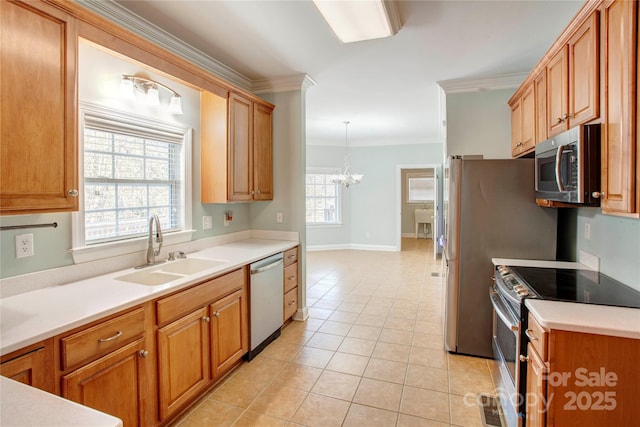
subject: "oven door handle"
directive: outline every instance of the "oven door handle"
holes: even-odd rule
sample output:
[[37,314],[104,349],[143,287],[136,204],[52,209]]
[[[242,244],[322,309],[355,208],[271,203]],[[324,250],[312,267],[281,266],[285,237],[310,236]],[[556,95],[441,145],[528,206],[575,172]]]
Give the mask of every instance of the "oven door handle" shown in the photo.
[[512,332],[518,332],[519,330],[518,322],[508,310],[503,303],[500,298],[497,291],[492,288],[490,288],[489,292],[491,301],[494,309],[496,313],[505,324],[509,327]]
[[562,181],[561,167],[562,165],[562,156],[565,146],[563,145],[559,145],[557,151],[556,155],[555,170],[556,180],[559,192],[564,192],[565,190]]

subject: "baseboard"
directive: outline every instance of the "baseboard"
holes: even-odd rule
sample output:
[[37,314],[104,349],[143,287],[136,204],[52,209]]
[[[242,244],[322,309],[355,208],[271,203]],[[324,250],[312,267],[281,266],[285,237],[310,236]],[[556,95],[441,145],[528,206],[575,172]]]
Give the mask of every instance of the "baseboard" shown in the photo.
[[319,251],[340,250],[347,250],[352,249],[351,245],[349,244],[338,244],[336,245],[311,245],[306,247],[307,252],[308,251]]
[[308,310],[308,306],[305,306],[304,308],[298,309],[292,318],[295,321],[304,321],[309,317]]
[[307,246],[306,251],[318,251],[341,250],[353,250],[376,251],[385,251],[396,252],[401,250],[395,246],[385,245],[375,245],[353,244],[341,244],[339,245],[315,245]]

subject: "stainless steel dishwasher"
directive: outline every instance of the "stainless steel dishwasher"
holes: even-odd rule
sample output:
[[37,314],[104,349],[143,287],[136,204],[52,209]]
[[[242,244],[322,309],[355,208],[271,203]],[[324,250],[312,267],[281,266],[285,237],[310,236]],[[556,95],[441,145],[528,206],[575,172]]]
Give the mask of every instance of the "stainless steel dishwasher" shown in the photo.
[[250,350],[247,354],[247,360],[250,360],[258,354],[272,341],[280,336],[280,329],[283,323],[283,253],[278,254],[265,258],[250,265],[249,301],[250,307]]

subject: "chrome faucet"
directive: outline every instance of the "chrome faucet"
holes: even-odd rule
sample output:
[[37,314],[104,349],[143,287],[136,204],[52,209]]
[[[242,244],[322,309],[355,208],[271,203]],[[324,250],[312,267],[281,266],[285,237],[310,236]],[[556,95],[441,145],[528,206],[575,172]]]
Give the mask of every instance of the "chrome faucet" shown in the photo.
[[[162,247],[163,240],[159,217],[155,214],[150,218],[149,225],[148,247],[147,254],[147,265],[151,265],[156,264],[155,257],[159,255]],[[154,249],[154,244],[153,240],[154,236],[153,229],[155,224],[156,231],[155,236],[155,241],[159,244],[158,249]],[[161,261],[157,263],[164,262],[165,261]]]

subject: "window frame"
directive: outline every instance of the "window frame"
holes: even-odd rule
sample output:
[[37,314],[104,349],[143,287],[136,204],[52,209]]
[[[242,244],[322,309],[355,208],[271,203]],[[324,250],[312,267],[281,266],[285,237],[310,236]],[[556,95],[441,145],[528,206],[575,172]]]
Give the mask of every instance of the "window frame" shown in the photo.
[[[431,202],[435,202],[435,191],[437,191],[435,179],[435,176],[430,176],[430,173],[419,172],[417,173],[406,173],[406,197],[405,204],[423,204]],[[434,189],[434,197],[430,199],[411,199],[411,181],[414,179],[422,179],[429,180],[433,181]]]
[[324,168],[308,167],[305,172],[305,226],[312,228],[322,228],[341,227],[343,224],[343,200],[342,202],[343,194],[343,190],[342,185],[336,184],[336,206],[337,218],[336,222],[329,223],[327,222],[316,222],[310,223],[306,222],[306,204],[307,200],[306,191],[306,178],[308,174],[325,175],[332,175],[341,173],[341,170],[336,168]]
[[168,245],[182,243],[190,241],[195,230],[192,229],[192,149],[193,129],[180,123],[172,123],[109,108],[104,106],[82,101],[79,105],[78,145],[78,157],[79,211],[72,213],[72,247],[70,251],[76,264],[146,250],[148,243],[148,236],[138,236],[117,240],[95,243],[87,245],[85,241],[85,216],[84,207],[85,203],[84,154],[84,132],[86,116],[89,115],[121,123],[128,126],[152,128],[157,131],[182,135],[182,177],[181,175],[183,198],[183,226],[181,230],[164,233],[164,244]]

